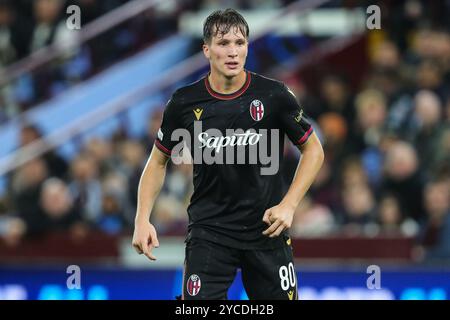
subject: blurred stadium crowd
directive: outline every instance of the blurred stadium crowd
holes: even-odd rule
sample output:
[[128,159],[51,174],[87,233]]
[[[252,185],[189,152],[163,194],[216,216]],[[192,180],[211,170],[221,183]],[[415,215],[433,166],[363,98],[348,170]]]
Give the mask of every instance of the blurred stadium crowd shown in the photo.
[[[426,252],[427,257],[450,257],[450,29],[448,15],[450,8],[448,1],[429,6],[427,1],[380,1],[383,18],[383,31],[371,31],[367,38],[369,67],[363,82],[355,89],[343,73],[329,72],[323,75],[317,88],[308,88],[300,71],[282,79],[294,92],[312,121],[325,149],[326,160],[309,193],[298,208],[291,231],[292,236],[318,237],[334,234],[359,235],[402,235],[416,238],[421,253]],[[56,230],[66,230],[79,237],[91,229],[113,234],[128,234],[132,231],[138,182],[145,162],[152,148],[162,115],[163,107],[151,113],[147,130],[139,140],[130,139],[124,131],[117,132],[110,140],[95,139],[86,144],[75,159],[65,159],[53,151],[26,164],[10,174],[7,194],[0,196],[0,237],[13,246],[24,237],[42,234]],[[0,1],[0,40],[6,24],[17,36],[10,36],[10,48],[0,41],[0,65],[6,65],[55,39],[61,15],[47,7],[41,13],[39,8],[57,3],[50,0],[22,1]],[[160,235],[185,235],[187,223],[186,207],[192,192],[192,168],[188,165],[175,166],[169,162],[165,184],[152,214],[152,219]],[[91,20],[125,1],[101,1],[79,0],[84,19]],[[285,149],[284,173],[288,184],[295,170],[300,154],[289,142]],[[20,146],[26,145],[42,136],[38,126],[29,123],[21,129]],[[222,1],[201,1],[189,9],[214,8]],[[257,6],[259,1],[233,1],[236,8]],[[140,28],[130,29],[131,38],[145,36]],[[263,1],[269,6],[275,7],[287,4],[281,1]],[[88,63],[92,68],[107,65],[90,58]],[[27,13],[26,24],[11,12]],[[45,99],[53,96],[47,90],[35,89]],[[52,21],[53,29],[44,28],[42,19]],[[332,5],[345,5],[350,1],[332,1]],[[105,57],[102,50],[97,57]],[[24,102],[21,107],[31,105]]]
[[131,1],[128,0],[0,0],[0,71],[32,53],[51,45],[65,53],[58,61],[44,64],[32,72],[23,74],[17,79],[6,84],[0,82],[0,103],[3,107],[0,111],[0,124],[39,103],[56,96],[60,93],[98,73],[117,62],[133,54],[155,42],[177,31],[178,18],[181,13],[190,10],[212,9],[226,2],[232,6],[249,9],[256,8],[274,8],[283,6],[293,0],[281,1],[276,0],[264,1],[256,0],[222,1],[206,0],[164,1],[140,14],[133,19],[121,23],[103,34],[85,42],[80,47],[76,40],[77,33],[67,28],[66,23],[72,12],[67,13],[65,9],[72,5],[77,5],[81,11],[81,23],[83,27],[103,15]]
[[130,20],[125,21],[104,33],[79,45],[77,41],[77,32],[69,29],[65,24],[73,12],[67,13],[65,9],[72,5],[79,6],[81,13],[81,26],[85,27],[97,18],[131,1],[129,0],[110,0],[106,1],[84,0],[0,0],[0,71],[32,53],[51,45],[65,53],[58,60],[43,64],[38,69],[23,74],[17,79],[12,79],[6,86],[2,83],[0,91],[0,103],[4,106],[0,112],[0,123],[10,119],[40,102],[47,100],[98,73],[117,62],[135,53],[167,35],[174,33],[177,29],[177,14],[191,6],[191,2],[181,2],[172,6],[160,6],[149,10]]

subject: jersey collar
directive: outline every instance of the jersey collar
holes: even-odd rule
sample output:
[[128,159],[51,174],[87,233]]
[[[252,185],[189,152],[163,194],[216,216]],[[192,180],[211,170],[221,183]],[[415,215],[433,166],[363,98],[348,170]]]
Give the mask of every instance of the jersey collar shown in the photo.
[[242,95],[248,88],[250,84],[251,80],[251,73],[248,71],[246,71],[246,78],[245,82],[241,88],[235,92],[230,94],[224,94],[214,91],[211,87],[209,83],[208,76],[206,76],[204,80],[205,84],[205,86],[209,94],[215,98],[222,100],[231,100],[236,98]]

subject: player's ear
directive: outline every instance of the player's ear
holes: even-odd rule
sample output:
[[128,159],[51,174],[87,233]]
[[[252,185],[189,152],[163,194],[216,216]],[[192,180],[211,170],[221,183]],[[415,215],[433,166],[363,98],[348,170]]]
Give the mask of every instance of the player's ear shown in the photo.
[[210,59],[210,55],[209,46],[207,44],[203,44],[203,52],[205,56],[208,60]]

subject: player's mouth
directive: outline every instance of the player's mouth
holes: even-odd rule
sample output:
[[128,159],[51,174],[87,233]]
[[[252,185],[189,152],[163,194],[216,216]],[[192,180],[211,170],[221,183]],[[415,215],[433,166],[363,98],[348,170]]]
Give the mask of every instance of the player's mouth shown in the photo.
[[226,68],[228,68],[233,70],[238,68],[239,64],[238,62],[228,62],[224,64],[228,67]]

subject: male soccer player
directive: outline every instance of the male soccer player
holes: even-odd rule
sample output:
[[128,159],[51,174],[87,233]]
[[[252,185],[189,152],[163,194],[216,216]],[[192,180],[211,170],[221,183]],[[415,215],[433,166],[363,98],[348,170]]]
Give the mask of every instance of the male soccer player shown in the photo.
[[[151,260],[156,260],[151,250],[159,245],[156,230],[149,220],[154,203],[164,181],[166,163],[179,142],[171,136],[177,130],[183,129],[191,135],[191,141],[187,141],[192,155],[202,154],[194,159],[194,191],[188,208],[189,222],[186,244],[182,299],[226,299],[228,290],[234,279],[237,269],[241,268],[244,287],[250,299],[297,299],[297,285],[291,243],[286,231],[292,224],[294,211],[313,181],[323,161],[323,148],[292,92],[282,83],[248,71],[244,67],[248,51],[249,28],[244,18],[233,9],[213,12],[204,22],[204,40],[203,51],[210,64],[210,73],[199,81],[177,90],[167,104],[158,137],[142,175],[139,186],[133,245],[138,253],[144,254]],[[263,160],[261,150],[266,148],[282,160],[285,133],[303,153],[289,190],[284,190],[282,174],[278,169],[266,171],[268,162]],[[206,161],[206,154],[213,158],[221,156],[222,161]]]

